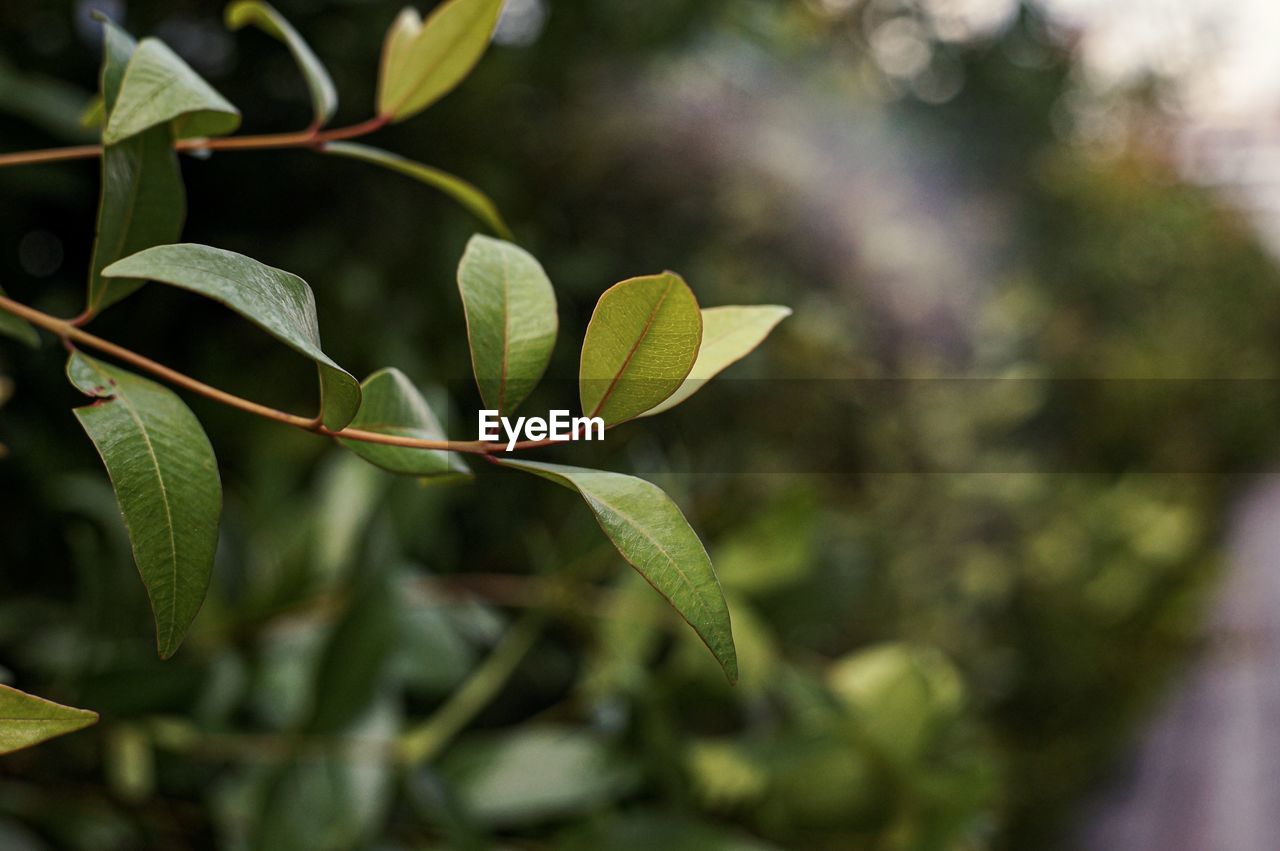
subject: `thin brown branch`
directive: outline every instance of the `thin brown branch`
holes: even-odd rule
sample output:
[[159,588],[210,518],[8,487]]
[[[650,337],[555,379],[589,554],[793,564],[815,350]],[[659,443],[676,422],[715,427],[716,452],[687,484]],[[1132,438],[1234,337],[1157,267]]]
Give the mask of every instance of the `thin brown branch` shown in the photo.
[[[72,321],[57,318],[0,295],[0,309],[56,335],[66,343],[77,344],[100,352],[179,387],[224,405],[318,435],[339,439],[395,446],[406,448],[450,451],[487,456],[506,452],[504,444],[481,441],[456,441],[413,438],[349,428],[334,430],[324,427],[318,420],[281,411],[221,390],[77,327]],[[528,449],[548,445],[557,441],[526,441],[515,445],[514,449]]]
[[[357,124],[329,130],[314,128],[292,133],[250,135],[221,138],[199,138],[178,140],[173,147],[180,151],[246,150],[319,146],[327,142],[356,138],[375,131],[389,123],[386,117],[379,116]],[[79,159],[96,158],[102,154],[103,145],[82,145],[69,147],[0,154],[0,167]]]

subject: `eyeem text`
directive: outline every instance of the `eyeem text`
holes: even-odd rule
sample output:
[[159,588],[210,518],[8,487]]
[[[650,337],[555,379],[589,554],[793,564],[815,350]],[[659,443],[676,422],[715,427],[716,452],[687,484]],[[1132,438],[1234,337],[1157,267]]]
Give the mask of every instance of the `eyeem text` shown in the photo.
[[570,411],[561,409],[551,410],[548,418],[536,417],[519,417],[514,419],[501,416],[498,410],[482,409],[478,413],[478,436],[481,441],[496,441],[502,439],[499,429],[506,435],[506,451],[512,451],[521,438],[532,441],[551,440],[604,440],[605,423],[601,417],[572,417]]

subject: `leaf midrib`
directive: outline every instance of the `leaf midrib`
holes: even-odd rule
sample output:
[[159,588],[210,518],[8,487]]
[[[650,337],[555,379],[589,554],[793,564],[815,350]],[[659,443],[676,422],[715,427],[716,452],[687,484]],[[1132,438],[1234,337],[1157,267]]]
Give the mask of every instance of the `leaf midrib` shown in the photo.
[[598,416],[613,393],[632,359],[647,336],[656,317],[674,285],[674,281],[669,279],[666,287],[647,318],[643,328],[620,365],[606,390],[590,415],[592,417]]

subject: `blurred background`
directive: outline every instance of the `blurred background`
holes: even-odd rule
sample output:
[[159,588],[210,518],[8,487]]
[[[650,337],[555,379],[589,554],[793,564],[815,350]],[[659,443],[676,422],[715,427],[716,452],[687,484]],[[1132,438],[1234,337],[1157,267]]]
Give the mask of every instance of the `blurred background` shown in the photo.
[[[618,279],[671,267],[685,274],[704,305],[781,302],[796,311],[763,348],[671,414],[617,430],[604,446],[547,450],[544,458],[636,473],[667,488],[705,539],[729,598],[744,677],[731,689],[704,648],[615,554],[571,492],[482,468],[471,483],[429,486],[391,478],[313,438],[190,398],[219,455],[227,501],[212,591],[181,653],[163,664],[108,481],[68,408],[83,402],[62,378],[60,349],[0,349],[0,675],[26,690],[103,713],[98,727],[0,760],[0,848],[43,849],[1270,849],[1280,831],[1280,482],[1272,478],[1280,416],[1280,6],[1265,0],[509,0],[492,49],[466,84],[423,116],[380,132],[371,142],[463,175],[488,191],[558,287],[563,335],[547,383],[528,409],[573,405],[577,344],[598,294]],[[428,188],[366,166],[297,150],[183,157],[190,211],[184,238],[232,249],[304,276],[316,292],[326,351],[358,376],[393,363],[430,391],[456,437],[470,438],[477,406],[453,270],[476,221]],[[258,32],[226,33],[215,2],[6,0],[0,8],[0,151],[84,142],[77,120],[97,81],[99,8],[137,34],[161,36],[244,112],[244,132],[294,131],[310,120],[305,89],[286,50]],[[311,409],[309,365],[218,307],[156,286],[100,317],[93,330],[237,393],[300,412]],[[0,282],[14,297],[63,316],[79,312],[99,187],[93,161],[0,170]],[[383,0],[275,0],[331,69],[342,98],[337,125],[370,115],[381,37],[399,7]],[[393,761],[386,743],[413,728],[429,742],[431,759],[408,767]]]

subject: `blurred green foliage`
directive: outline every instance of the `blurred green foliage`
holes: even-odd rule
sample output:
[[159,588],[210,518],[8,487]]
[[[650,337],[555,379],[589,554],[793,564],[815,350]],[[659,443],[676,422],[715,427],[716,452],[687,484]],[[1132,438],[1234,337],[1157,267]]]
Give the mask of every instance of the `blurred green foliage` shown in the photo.
[[[6,759],[0,768],[0,841],[6,848],[1046,848],[1069,839],[1072,807],[1105,771],[1193,645],[1210,591],[1232,477],[1271,460],[1278,403],[1263,383],[1167,383],[1152,379],[1272,378],[1280,360],[1275,270],[1242,222],[1141,150],[1108,156],[1053,131],[1070,61],[1027,11],[999,38],[967,46],[934,44],[934,62],[963,74],[964,88],[942,105],[880,100],[859,5],[847,17],[819,16],[806,3],[706,0],[562,0],[520,5],[547,11],[539,32],[494,50],[430,118],[383,130],[387,147],[470,178],[490,194],[562,293],[562,325],[583,329],[596,294],[634,269],[683,272],[705,304],[772,300],[797,307],[767,350],[652,427],[620,431],[603,449],[615,466],[657,478],[701,528],[731,602],[742,683],[731,689],[688,629],[620,562],[570,493],[483,470],[471,486],[397,481],[315,440],[193,400],[224,465],[225,520],[212,591],[182,653],[161,664],[151,645],[144,597],[106,480],[69,414],[59,357],[7,346],[0,359],[16,390],[0,415],[0,657],[6,674],[34,691],[103,713],[99,728]],[[389,363],[439,387],[457,413],[475,410],[452,271],[475,222],[419,185],[301,152],[258,152],[183,159],[192,207],[186,238],[250,254],[301,275],[315,287],[326,348],[360,375]],[[883,126],[993,246],[978,285],[949,317],[935,309],[895,311],[882,278],[879,233],[870,225],[852,234],[809,195],[736,148],[707,141],[706,103],[722,105],[727,136],[744,127],[764,138],[806,91],[813,112],[840,117],[829,144],[837,160],[870,151],[861,133]],[[0,172],[0,280],[15,297],[67,316],[88,266],[97,171],[87,163]],[[237,393],[301,411],[308,369],[217,308],[151,287],[125,320],[108,312],[99,331]],[[0,9],[0,120],[6,150],[71,142],[75,84],[89,96],[98,57],[68,4],[16,0]],[[250,133],[303,127],[309,118],[303,84],[278,45],[247,31],[231,38],[205,3],[131,3],[122,18],[136,33],[157,32],[242,108]],[[339,121],[362,119],[371,105],[380,39],[393,5],[315,0],[277,3],[331,68],[341,96]],[[937,209],[868,209],[878,196],[844,198],[863,222],[896,224],[923,240]],[[406,767],[389,743],[429,718],[432,759]],[[757,94],[784,92],[760,125],[731,124]],[[54,87],[15,109],[11,75]],[[1007,382],[879,381],[902,375],[1008,377]],[[531,405],[572,402],[571,382],[553,383]],[[822,164],[803,149],[781,156],[800,173]],[[558,351],[551,376],[573,376],[575,352]]]

